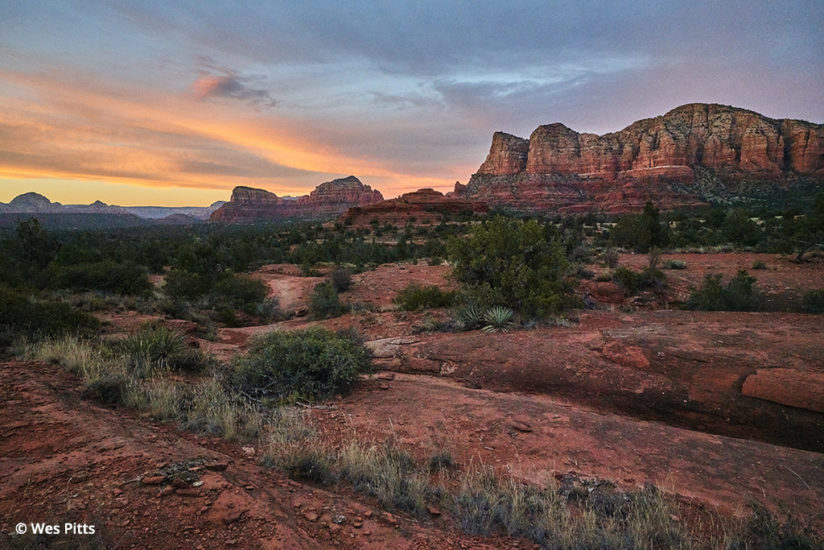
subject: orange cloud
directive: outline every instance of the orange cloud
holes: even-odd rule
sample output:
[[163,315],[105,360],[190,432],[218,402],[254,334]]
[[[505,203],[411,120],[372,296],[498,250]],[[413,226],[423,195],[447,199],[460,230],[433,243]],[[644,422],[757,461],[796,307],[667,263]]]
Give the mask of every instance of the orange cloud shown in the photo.
[[[424,177],[398,172],[381,159],[343,154],[334,145],[302,138],[302,122],[272,109],[263,114],[234,103],[193,101],[189,95],[114,88],[86,78],[58,72],[53,78],[7,71],[0,73],[0,82],[20,92],[6,100],[0,115],[0,179],[51,178],[102,180],[148,187],[183,187],[227,190],[236,185],[263,186],[279,194],[303,194],[329,177],[354,174],[388,196],[426,186],[447,189],[455,179]],[[194,84],[199,98],[243,92],[219,77],[204,77]]]

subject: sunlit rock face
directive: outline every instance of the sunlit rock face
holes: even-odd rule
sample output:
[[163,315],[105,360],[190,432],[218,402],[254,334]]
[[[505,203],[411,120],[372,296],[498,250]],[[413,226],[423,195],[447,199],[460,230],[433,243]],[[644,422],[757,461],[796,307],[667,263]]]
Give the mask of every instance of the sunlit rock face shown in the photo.
[[308,195],[295,198],[284,198],[265,190],[246,187],[236,187],[233,191],[231,200],[213,213],[210,220],[225,222],[275,221],[284,220],[315,220],[332,219],[354,206],[370,204],[384,200],[381,193],[364,184],[353,175],[321,184]]
[[494,133],[489,155],[461,193],[468,199],[487,201],[491,206],[529,212],[579,212],[598,211],[610,213],[638,211],[649,199],[665,209],[696,206],[712,202],[735,202],[773,193],[793,186],[824,181],[824,125],[794,120],[775,120],[751,111],[715,104],[687,104],[656,118],[637,121],[621,131],[602,135],[579,133],[559,123],[538,126],[528,140],[500,132]]

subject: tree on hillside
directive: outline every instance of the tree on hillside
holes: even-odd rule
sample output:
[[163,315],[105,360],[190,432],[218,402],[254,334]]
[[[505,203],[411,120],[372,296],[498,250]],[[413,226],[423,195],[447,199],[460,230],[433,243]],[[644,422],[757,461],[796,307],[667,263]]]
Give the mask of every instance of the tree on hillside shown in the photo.
[[797,225],[795,233],[795,249],[797,253],[796,260],[800,262],[803,258],[804,254],[813,248],[818,247],[824,248],[824,191],[816,195],[813,201],[810,209]]
[[621,217],[611,232],[611,240],[613,244],[634,249],[639,252],[645,253],[655,247],[662,248],[667,246],[670,240],[669,229],[660,219],[660,212],[651,202],[647,202],[642,213],[637,215],[629,215]]
[[529,317],[542,317],[559,311],[570,303],[571,283],[567,278],[570,268],[562,243],[556,238],[551,228],[531,219],[527,221],[497,217],[472,228],[467,238],[452,237],[447,246],[447,252],[454,264],[453,275],[463,285],[469,301],[485,306],[501,305],[512,308]]

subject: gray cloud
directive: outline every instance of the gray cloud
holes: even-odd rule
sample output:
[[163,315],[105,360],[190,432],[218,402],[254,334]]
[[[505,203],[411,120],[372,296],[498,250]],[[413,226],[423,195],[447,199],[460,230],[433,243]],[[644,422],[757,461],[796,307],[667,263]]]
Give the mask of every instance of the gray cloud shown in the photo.
[[218,76],[212,75],[204,75],[194,82],[193,88],[199,99],[204,100],[212,98],[231,98],[245,100],[255,105],[271,107],[276,106],[277,101],[271,97],[270,92],[264,89],[256,88],[249,84],[253,79],[241,77],[235,74],[230,73]]

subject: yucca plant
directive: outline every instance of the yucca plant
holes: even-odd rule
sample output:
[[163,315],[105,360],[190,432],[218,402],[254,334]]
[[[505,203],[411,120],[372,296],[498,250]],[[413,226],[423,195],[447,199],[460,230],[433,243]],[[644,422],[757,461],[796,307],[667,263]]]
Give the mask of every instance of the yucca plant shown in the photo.
[[513,325],[513,321],[514,313],[512,309],[502,306],[493,306],[486,310],[483,315],[483,319],[486,324],[482,330],[488,333],[492,333],[500,331],[507,332]]
[[478,306],[474,304],[470,304],[458,310],[456,317],[459,324],[465,330],[473,330],[481,327],[484,321],[484,311]]

